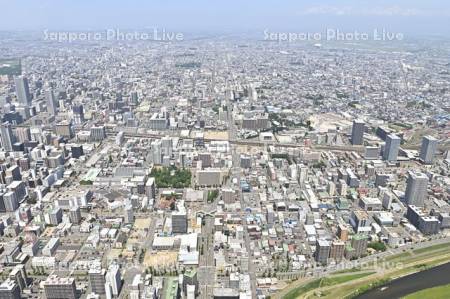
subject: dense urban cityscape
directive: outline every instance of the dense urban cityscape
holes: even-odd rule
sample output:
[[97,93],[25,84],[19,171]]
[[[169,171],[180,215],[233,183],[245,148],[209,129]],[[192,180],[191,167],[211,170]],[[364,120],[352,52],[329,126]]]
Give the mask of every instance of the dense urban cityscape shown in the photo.
[[44,39],[42,33],[0,32],[0,298],[109,298],[188,298],[245,299],[262,298],[353,298],[397,278],[450,262],[450,43],[445,40],[403,40],[384,42],[289,42],[265,40],[263,32],[256,38],[219,35],[179,35],[180,40],[87,40],[65,41]]

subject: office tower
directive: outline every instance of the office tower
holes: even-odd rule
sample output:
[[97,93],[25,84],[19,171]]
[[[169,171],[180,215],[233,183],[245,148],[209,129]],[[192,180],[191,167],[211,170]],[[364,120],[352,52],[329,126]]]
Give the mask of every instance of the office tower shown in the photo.
[[17,98],[19,103],[23,105],[28,106],[31,104],[31,95],[29,89],[29,85],[28,80],[26,77],[22,76],[18,76],[14,78],[15,85]]
[[151,151],[152,155],[151,157],[154,164],[158,165],[162,164],[162,153],[161,144],[161,140],[155,140],[151,145]]
[[2,146],[5,151],[12,151],[13,149],[13,145],[15,141],[15,139],[11,129],[11,124],[10,126],[9,122],[6,122],[1,125],[0,130]]
[[63,121],[63,122],[56,124],[55,128],[56,134],[56,135],[68,138],[72,138],[74,135],[72,125],[71,123],[67,121]]
[[1,283],[0,286],[0,298],[5,299],[19,299],[21,298],[20,294],[21,292],[19,287],[15,281],[10,279],[7,279]]
[[365,149],[364,158],[367,160],[374,160],[379,158],[380,150],[379,146],[366,146]]
[[413,205],[408,205],[406,217],[410,222],[412,224],[417,228],[418,228],[421,233],[425,235],[435,234],[438,233],[441,227],[441,223],[438,218],[439,217],[434,216],[430,216],[424,212],[423,208]]
[[57,226],[55,225],[57,225],[62,222],[62,218],[63,214],[62,209],[58,207],[54,207],[56,208],[52,209],[48,215],[49,219],[49,224]]
[[131,204],[127,204],[124,208],[124,223],[129,224],[134,223],[134,217],[133,206]]
[[161,140],[161,144],[162,152],[163,156],[166,156],[170,158],[172,157],[173,147],[173,143],[172,138],[168,137],[163,137]]
[[408,173],[406,192],[405,190],[405,201],[408,205],[423,206],[424,202],[427,196],[427,187],[429,179],[425,174],[421,173],[417,173],[410,171]]
[[71,208],[69,214],[69,218],[72,223],[77,224],[81,223],[81,212],[80,207],[76,206]]
[[44,290],[46,299],[74,299],[78,298],[77,295],[75,283],[75,279],[70,277],[59,277],[55,275],[51,275],[45,280],[44,284]]
[[120,271],[119,266],[118,264],[111,264],[106,274],[106,284],[109,284],[111,289],[112,295],[117,296],[118,296],[121,290],[122,283]]
[[437,139],[431,136],[424,136],[422,140],[422,143],[420,153],[420,158],[423,163],[428,164],[432,164],[436,151],[438,143]]
[[397,136],[393,134],[387,135],[386,142],[383,154],[383,159],[390,162],[395,162],[397,161],[398,153],[401,141],[401,139]]
[[183,292],[185,294],[187,294],[187,286],[189,285],[193,285],[195,288],[195,293],[197,292],[199,283],[198,280],[197,275],[197,271],[192,269],[193,270],[187,270],[183,275],[183,284],[182,282]]
[[155,183],[155,179],[152,177],[150,177],[145,184],[145,192],[146,196],[150,199],[154,199],[155,198],[156,190]]
[[316,243],[315,258],[316,262],[322,264],[327,264],[331,246],[330,247],[330,242],[326,240],[324,240],[319,239]]
[[383,194],[382,205],[386,210],[390,210],[392,205],[393,197],[391,193],[387,192]]
[[81,145],[73,145],[71,148],[72,159],[73,158],[77,159],[84,155],[83,146]]
[[83,105],[79,104],[81,105],[74,105],[72,109],[73,116],[73,120],[75,124],[81,124],[85,121],[84,114],[84,109]]
[[106,130],[104,126],[92,126],[90,130],[90,137],[91,141],[101,141],[105,139],[106,137]]
[[368,242],[368,238],[367,235],[363,234],[356,234],[352,237],[351,244],[352,248],[354,248],[355,252],[354,251],[355,256],[360,257],[366,254]]
[[362,145],[363,143],[363,138],[365,129],[365,125],[364,121],[360,120],[354,120],[353,122],[351,139],[351,143],[354,145]]
[[0,193],[0,213],[2,213],[6,212],[5,202],[4,198],[4,194],[2,193]]
[[179,211],[176,211],[172,212],[172,233],[187,233],[188,224],[186,211],[184,208],[180,208]]
[[55,116],[57,113],[56,101],[53,89],[52,88],[48,88],[50,89],[46,90],[46,98],[47,112],[51,115]]
[[201,161],[201,165],[203,169],[206,168],[211,167],[212,165],[212,157],[211,153],[198,153],[198,160]]
[[138,104],[139,101],[138,94],[136,91],[132,91],[131,94],[131,103],[134,104]]
[[31,139],[30,129],[27,127],[17,127],[15,130],[15,135],[18,142],[20,142],[24,143],[30,141]]
[[10,191],[3,194],[3,199],[5,207],[5,210],[8,212],[14,212],[19,206],[19,202],[14,192]]
[[10,176],[12,177],[14,181],[21,181],[22,179],[20,169],[17,165],[14,165],[10,167],[6,170],[6,176]]
[[91,288],[92,292],[99,295],[105,295],[106,293],[105,286],[106,280],[105,276],[106,274],[106,270],[104,269],[90,269],[88,273],[89,281]]
[[[22,293],[27,286],[27,277],[25,269],[25,266],[22,264],[16,265],[13,269],[9,274],[9,279],[14,280]],[[1,295],[0,298],[3,298]]]
[[303,187],[308,180],[308,172],[309,168],[306,166],[302,164],[299,164],[298,167],[298,171],[299,185]]

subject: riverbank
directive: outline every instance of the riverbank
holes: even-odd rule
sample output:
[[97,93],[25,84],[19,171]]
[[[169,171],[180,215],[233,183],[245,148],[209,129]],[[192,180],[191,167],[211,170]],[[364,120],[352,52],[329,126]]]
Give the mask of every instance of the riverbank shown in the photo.
[[393,298],[400,298],[419,291],[438,286],[450,284],[450,262],[445,264],[441,265],[425,270],[397,279],[391,281],[356,297],[355,299],[370,299]]
[[[450,262],[449,242],[417,249],[409,248],[387,257],[373,261],[365,265],[364,269],[354,268],[340,273],[343,274],[361,274],[365,272],[373,271],[373,274],[343,282],[332,286],[324,286],[317,283],[317,279],[305,279],[293,283],[290,287],[275,295],[274,298],[285,298],[289,299],[296,298],[320,298],[324,299],[349,298],[355,298],[359,296],[364,292],[380,284],[384,284],[389,281],[418,272],[425,270],[432,267]],[[381,298],[392,298],[383,296]]]

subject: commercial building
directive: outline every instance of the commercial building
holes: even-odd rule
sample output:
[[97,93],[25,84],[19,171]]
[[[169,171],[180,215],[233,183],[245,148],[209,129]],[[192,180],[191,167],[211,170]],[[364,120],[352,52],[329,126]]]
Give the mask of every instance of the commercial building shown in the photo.
[[365,124],[364,121],[360,120],[354,120],[353,122],[351,138],[351,143],[354,145],[362,145],[363,143],[363,137],[365,128]]
[[21,292],[19,287],[15,281],[10,279],[7,279],[1,283],[0,286],[0,298],[5,299],[19,299],[21,298],[20,293],[21,295]]
[[28,79],[24,76],[16,76],[14,79],[17,98],[18,102],[23,105],[27,106],[31,105],[32,98],[30,93]]
[[395,134],[391,134],[386,137],[386,142],[383,154],[383,160],[385,160],[389,162],[396,162],[398,157],[399,147],[400,147],[401,139],[397,136]]
[[427,196],[427,188],[429,179],[425,174],[409,171],[408,174],[406,191],[405,192],[405,201],[408,205],[423,206],[425,200]]
[[105,277],[106,273],[106,269],[90,269],[88,273],[89,281],[91,288],[92,292],[99,295],[103,295],[106,293],[105,288],[106,279]]
[[327,264],[330,252],[331,246],[329,241],[320,239],[316,241],[315,258],[315,259],[317,263],[322,264]]
[[55,275],[50,275],[43,284],[45,293],[46,299],[77,299],[78,297],[75,283],[75,279],[70,277],[59,277]]
[[118,264],[111,264],[106,274],[106,283],[109,284],[113,296],[118,296],[120,293],[122,286],[122,281],[121,276],[120,269]]
[[1,125],[0,130],[2,146],[5,151],[12,151],[13,149],[13,145],[15,141],[14,135],[13,135],[10,123],[8,122],[6,122]]
[[420,152],[420,156],[419,156],[421,161],[426,164],[432,164],[434,159],[438,144],[438,140],[435,138],[431,136],[424,136],[422,140],[422,143]]

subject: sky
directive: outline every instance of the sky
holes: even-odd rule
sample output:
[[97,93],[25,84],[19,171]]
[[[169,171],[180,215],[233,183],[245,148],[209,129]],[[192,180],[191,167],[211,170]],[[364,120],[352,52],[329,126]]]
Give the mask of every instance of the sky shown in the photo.
[[113,28],[129,29],[162,28],[187,32],[204,31],[243,32],[267,29],[271,31],[313,32],[331,28],[349,31],[360,31],[384,28],[390,31],[406,33],[412,35],[450,35],[450,0],[329,0],[325,1],[313,0],[308,1],[296,0],[147,0],[0,0],[0,30],[99,30]]

